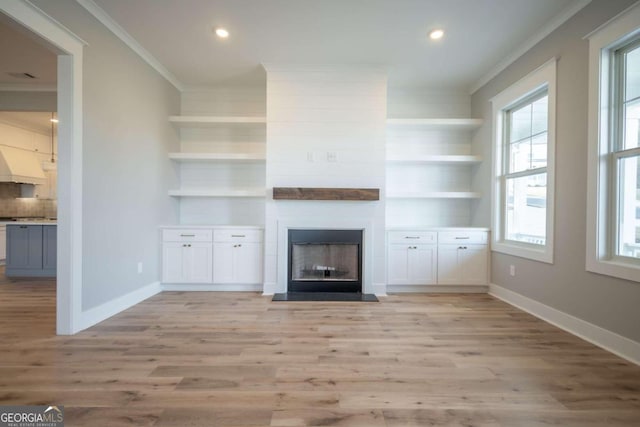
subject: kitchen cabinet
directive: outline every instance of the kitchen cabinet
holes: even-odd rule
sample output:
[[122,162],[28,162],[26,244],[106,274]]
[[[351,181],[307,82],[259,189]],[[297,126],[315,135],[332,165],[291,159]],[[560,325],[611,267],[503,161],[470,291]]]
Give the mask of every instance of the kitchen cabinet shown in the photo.
[[163,282],[168,283],[210,283],[212,278],[212,230],[167,229],[163,231],[163,246],[162,250],[163,264]]
[[27,224],[15,225],[11,224],[7,226],[7,250],[6,273],[6,277],[55,277],[56,273],[56,250],[57,242],[56,235],[57,225],[25,225]]
[[262,231],[251,229],[224,229],[214,230],[213,265],[213,283],[218,284],[258,284],[262,282],[263,260],[262,239]]
[[389,233],[388,266],[388,283],[392,285],[423,285],[434,284],[436,280],[437,247],[436,243],[437,239],[435,232],[411,232],[400,231]]
[[6,226],[4,225],[0,225],[0,264],[4,264],[4,262],[6,259]]
[[4,264],[4,262],[7,258],[7,226],[5,225],[0,225],[0,265]]

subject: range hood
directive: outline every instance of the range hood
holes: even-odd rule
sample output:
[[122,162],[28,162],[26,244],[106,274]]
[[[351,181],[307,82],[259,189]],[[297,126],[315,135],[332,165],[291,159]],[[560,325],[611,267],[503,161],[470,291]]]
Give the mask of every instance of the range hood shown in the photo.
[[25,184],[44,184],[46,178],[40,163],[34,153],[21,149],[0,145],[0,182],[9,182]]

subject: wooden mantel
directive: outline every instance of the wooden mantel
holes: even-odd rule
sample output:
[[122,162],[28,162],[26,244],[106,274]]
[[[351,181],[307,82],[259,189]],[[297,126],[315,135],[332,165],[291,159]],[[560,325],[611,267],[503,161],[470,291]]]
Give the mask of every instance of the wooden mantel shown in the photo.
[[273,200],[334,200],[357,201],[375,201],[379,200],[379,188],[311,188],[289,187],[273,187]]

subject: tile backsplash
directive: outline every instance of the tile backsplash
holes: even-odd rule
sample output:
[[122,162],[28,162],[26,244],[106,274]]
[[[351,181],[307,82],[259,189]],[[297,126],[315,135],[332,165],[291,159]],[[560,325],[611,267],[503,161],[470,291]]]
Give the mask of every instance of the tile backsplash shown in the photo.
[[57,217],[57,200],[44,200],[32,198],[21,198],[21,188],[20,184],[8,183],[0,183],[0,217]]

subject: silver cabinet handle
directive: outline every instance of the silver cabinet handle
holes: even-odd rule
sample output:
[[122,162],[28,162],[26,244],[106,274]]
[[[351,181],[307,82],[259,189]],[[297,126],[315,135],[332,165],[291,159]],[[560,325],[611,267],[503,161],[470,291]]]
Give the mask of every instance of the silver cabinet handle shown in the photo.
[[233,235],[232,233],[231,237],[246,237],[246,235]]
[[467,240],[471,238],[468,236],[464,237],[455,237],[456,240]]
[[184,237],[195,237],[195,234],[182,234],[179,236]]
[[420,237],[418,236],[406,236],[403,238],[408,239],[420,239]]

